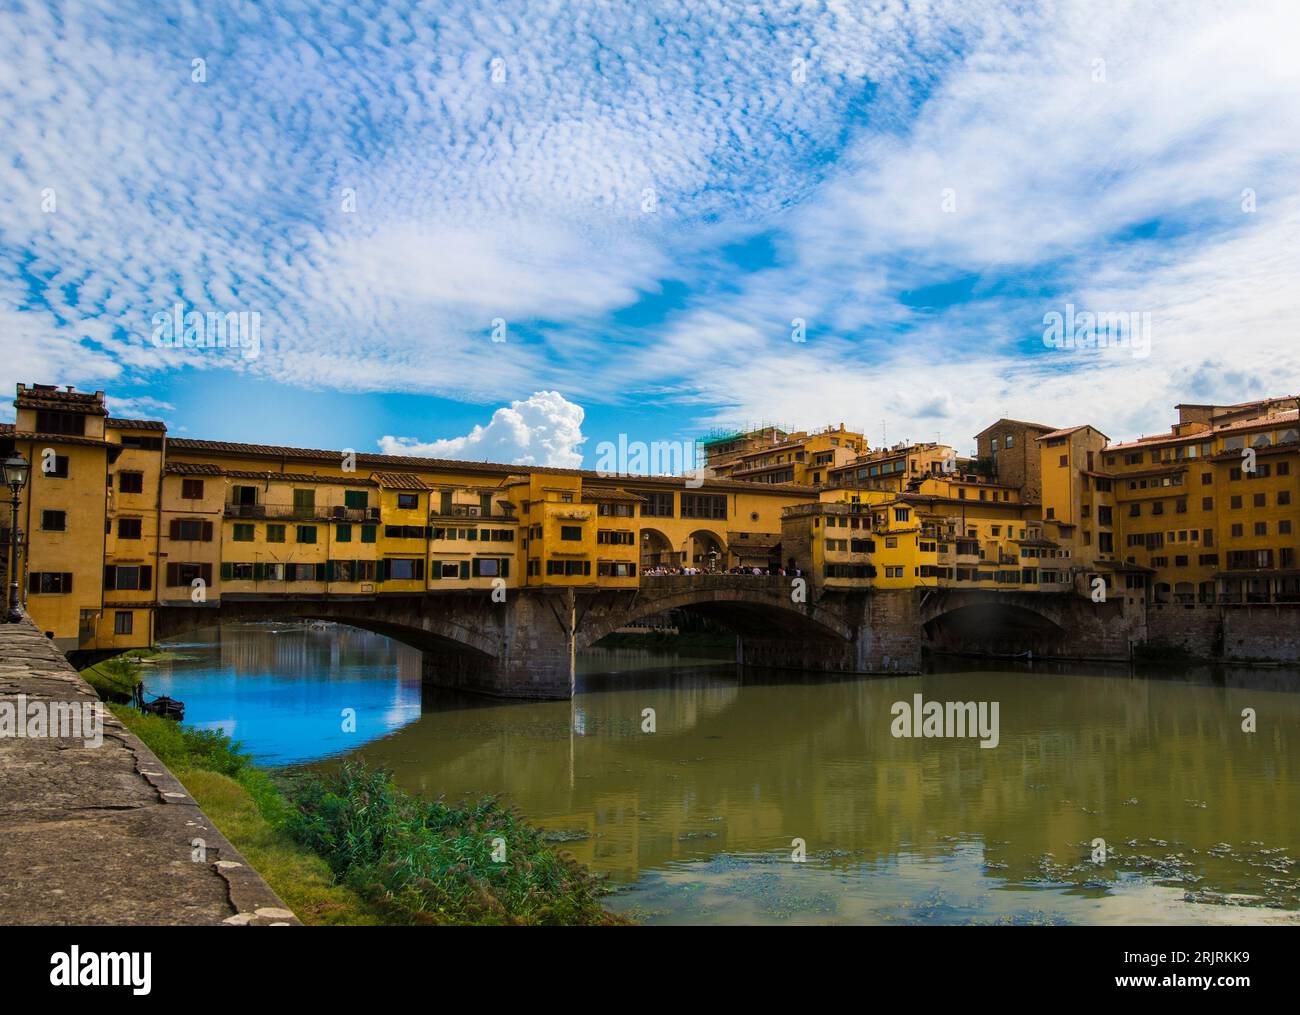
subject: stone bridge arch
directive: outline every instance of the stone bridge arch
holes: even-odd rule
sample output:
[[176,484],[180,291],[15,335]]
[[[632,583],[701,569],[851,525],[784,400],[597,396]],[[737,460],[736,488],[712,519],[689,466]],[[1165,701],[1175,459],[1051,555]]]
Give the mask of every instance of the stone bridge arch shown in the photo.
[[316,620],[332,621],[378,633],[426,652],[462,652],[491,659],[501,654],[504,634],[492,630],[503,619],[488,610],[472,609],[468,597],[461,603],[421,596],[350,600],[335,597],[302,597],[271,599],[234,599],[227,597],[212,605],[162,605],[157,610],[155,638],[162,641],[207,627],[230,622]]
[[793,600],[791,579],[725,575],[645,577],[638,592],[602,597],[589,604],[579,604],[575,627],[575,648],[588,648],[622,626],[665,611],[683,609],[703,615],[738,633],[744,639],[783,637],[835,642],[852,642],[857,629],[835,611],[814,601],[810,589],[807,602],[798,603]]
[[1129,615],[1121,598],[1099,603],[1071,591],[1047,592],[942,589],[925,592],[920,604],[919,619],[929,648],[935,651],[982,655],[1020,656],[1030,652],[1034,657],[1107,660],[1128,659],[1138,619]]

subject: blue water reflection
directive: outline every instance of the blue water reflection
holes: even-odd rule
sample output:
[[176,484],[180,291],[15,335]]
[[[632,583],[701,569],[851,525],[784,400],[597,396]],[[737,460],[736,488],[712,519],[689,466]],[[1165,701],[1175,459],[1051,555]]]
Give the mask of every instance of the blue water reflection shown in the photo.
[[[421,653],[377,634],[341,626],[313,628],[302,625],[241,624],[204,632],[192,641],[169,643],[166,648],[182,657],[163,661],[145,671],[146,690],[151,695],[167,695],[185,702],[187,724],[206,729],[219,729],[240,742],[262,764],[287,765],[316,760],[355,749],[417,720],[421,712]],[[355,732],[345,732],[345,710],[355,710]]]

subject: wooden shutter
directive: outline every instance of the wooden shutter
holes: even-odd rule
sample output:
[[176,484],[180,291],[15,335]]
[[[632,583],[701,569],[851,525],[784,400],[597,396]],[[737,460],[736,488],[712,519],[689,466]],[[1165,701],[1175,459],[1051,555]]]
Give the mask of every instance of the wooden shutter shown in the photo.
[[425,571],[425,562],[422,557],[414,562],[414,577],[418,580],[423,580]]
[[[180,519],[172,519],[169,524],[169,538],[172,540],[180,540]],[[169,584],[171,583],[169,577]]]
[[211,587],[212,583],[212,567],[211,563],[204,563],[200,565],[200,576],[206,586]]
[[440,561],[435,560],[430,562],[430,569],[429,576],[430,580],[441,580],[441,568],[442,566]]
[[499,563],[500,569],[500,576],[504,578],[509,578],[509,558],[502,558]]
[[327,563],[317,563],[315,566],[315,579],[319,582],[324,582],[328,580],[327,575]]
[[207,542],[211,542],[213,538],[213,523],[206,520],[202,522],[201,541]]
[[139,589],[147,591],[152,589],[152,566],[146,565],[140,567],[139,574],[140,578],[139,583]]
[[469,561],[461,561],[459,565],[459,577],[462,579],[468,579],[470,576],[470,565]]
[[166,566],[166,579],[168,587],[175,587],[181,585],[180,574],[180,565],[177,563],[168,563]]
[[116,566],[112,565],[105,565],[104,570],[104,590],[116,590]]
[[224,581],[232,580],[233,570],[233,563],[223,562],[220,566],[220,571],[221,579]]

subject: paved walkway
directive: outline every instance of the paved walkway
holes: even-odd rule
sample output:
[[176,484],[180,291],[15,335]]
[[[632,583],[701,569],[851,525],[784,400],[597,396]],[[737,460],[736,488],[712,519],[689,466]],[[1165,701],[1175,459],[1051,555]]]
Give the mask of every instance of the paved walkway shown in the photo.
[[[84,738],[14,737],[13,718],[23,695],[27,717],[50,715],[52,703],[96,703],[100,700],[55,647],[28,621],[0,625],[0,925],[255,924],[297,924],[293,914],[217,829],[153,753],[104,708],[102,745],[87,746]],[[196,837],[206,844],[206,858],[196,862],[192,842]]]

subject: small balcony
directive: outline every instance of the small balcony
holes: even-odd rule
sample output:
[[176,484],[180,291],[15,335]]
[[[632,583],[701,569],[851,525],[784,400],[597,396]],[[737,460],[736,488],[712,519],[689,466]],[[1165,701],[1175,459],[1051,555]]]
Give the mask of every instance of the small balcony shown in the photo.
[[512,522],[519,520],[511,503],[493,505],[496,510],[485,510],[481,505],[451,505],[449,510],[437,507],[430,510],[430,521],[438,521],[452,519],[463,521],[467,519]]
[[227,502],[224,506],[224,515],[228,518],[299,521],[377,522],[381,519],[378,507],[350,508],[342,506],[315,506],[260,504],[239,504]]

